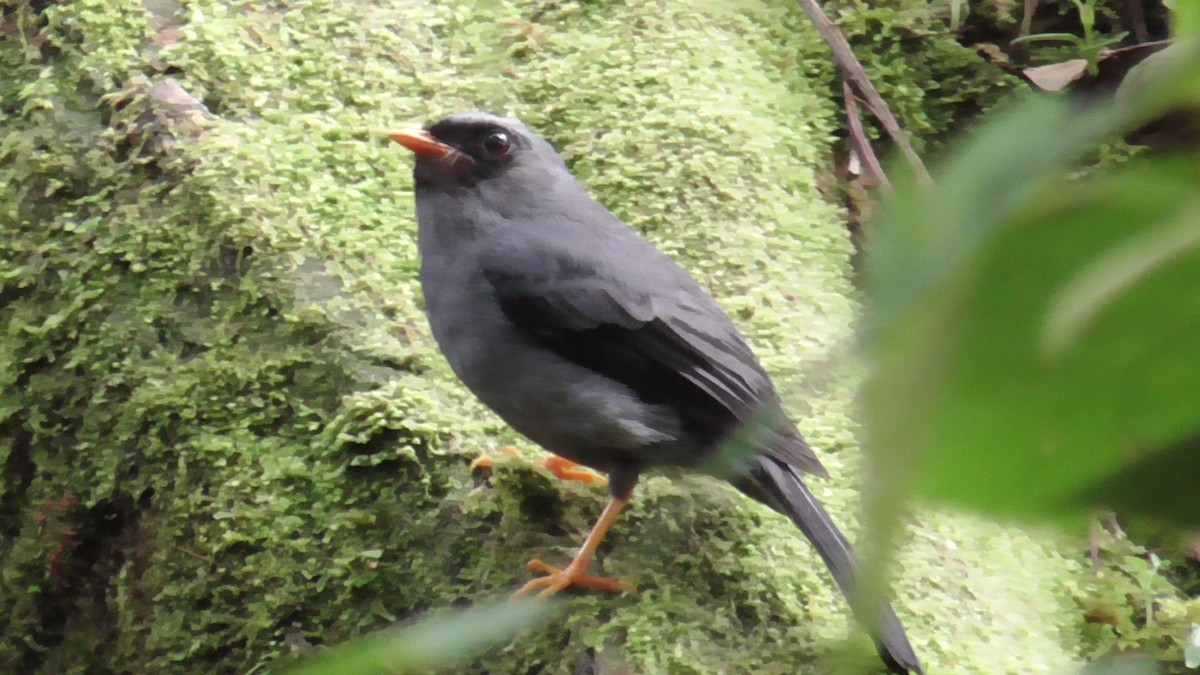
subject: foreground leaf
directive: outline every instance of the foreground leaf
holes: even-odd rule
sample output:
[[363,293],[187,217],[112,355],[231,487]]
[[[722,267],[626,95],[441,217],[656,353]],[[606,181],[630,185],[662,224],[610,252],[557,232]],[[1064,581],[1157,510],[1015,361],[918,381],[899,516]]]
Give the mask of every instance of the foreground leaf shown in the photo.
[[544,603],[523,602],[480,606],[458,613],[430,618],[410,626],[384,630],[323,651],[287,670],[288,675],[374,675],[380,673],[424,673],[437,668],[445,668],[509,640],[520,631],[546,620],[552,615],[552,606]]
[[1039,98],[993,121],[944,166],[932,191],[902,185],[886,208],[866,270],[869,294],[863,343],[872,367],[863,395],[868,438],[879,495],[874,525],[885,528],[904,492],[979,510],[1000,518],[1081,520],[1096,506],[1114,506],[1183,526],[1200,525],[1200,515],[1182,499],[1166,500],[1154,494],[1175,485],[1190,464],[1177,448],[1200,427],[1200,239],[1199,167],[1193,159],[1140,161],[1109,177],[1085,182],[1067,180],[1069,161],[1110,134],[1180,99],[1195,98],[1195,75],[1178,70],[1148,84],[1142,97],[1125,108],[1072,109],[1067,101]]

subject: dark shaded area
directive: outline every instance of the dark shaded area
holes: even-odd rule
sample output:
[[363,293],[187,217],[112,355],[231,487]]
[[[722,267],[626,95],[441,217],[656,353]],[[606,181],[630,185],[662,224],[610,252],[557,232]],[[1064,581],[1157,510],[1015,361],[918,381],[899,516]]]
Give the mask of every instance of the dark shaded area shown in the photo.
[[1200,501],[1196,494],[1197,477],[1200,477],[1200,430],[1195,434],[1158,449],[1144,452],[1141,457],[1108,478],[1095,484],[1078,496],[1076,503],[1085,506],[1098,506],[1112,509],[1121,517],[1144,517],[1185,530],[1200,529]]
[[33,631],[26,641],[8,643],[10,652],[4,660],[18,672],[37,672],[45,669],[56,670],[54,649],[69,642],[76,644],[76,654],[88,654],[88,672],[127,672],[113,666],[116,653],[115,635],[118,623],[114,603],[120,602],[135,605],[149,601],[132,590],[126,598],[116,598],[116,581],[122,569],[135,576],[143,569],[148,550],[141,531],[139,504],[128,495],[119,495],[89,507],[80,506],[77,497],[69,494],[60,501],[42,504],[35,524],[50,551],[44,562],[45,583],[24,608],[31,613]]

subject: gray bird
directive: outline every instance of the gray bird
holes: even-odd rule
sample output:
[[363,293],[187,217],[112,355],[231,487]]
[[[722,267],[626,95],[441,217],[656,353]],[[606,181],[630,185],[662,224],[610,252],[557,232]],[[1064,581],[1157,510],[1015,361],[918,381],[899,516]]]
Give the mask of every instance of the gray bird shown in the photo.
[[[403,131],[390,137],[414,152],[421,281],[432,331],[451,368],[473,393],[517,431],[558,455],[609,474],[612,498],[574,560],[562,570],[535,560],[529,566],[546,574],[527,583],[516,595],[549,596],[571,585],[614,590],[628,588],[624,583],[586,574],[597,547],[629,499],[641,472],[656,467],[680,467],[725,478],[751,497],[788,516],[813,543],[845,595],[854,593],[857,562],[849,543],[804,483],[802,473],[828,476],[814,452],[783,414],[777,391],[735,325],[697,281],[588,194],[552,146],[515,120],[473,111],[448,117],[422,130]],[[870,623],[881,658],[893,673],[923,672],[920,664],[894,611],[885,603],[873,612]]]

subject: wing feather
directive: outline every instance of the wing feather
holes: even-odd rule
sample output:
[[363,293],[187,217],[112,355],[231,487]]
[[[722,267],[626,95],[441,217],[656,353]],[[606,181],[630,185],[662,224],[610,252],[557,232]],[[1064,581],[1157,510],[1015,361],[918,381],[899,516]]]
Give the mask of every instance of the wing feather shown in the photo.
[[[705,445],[714,445],[766,406],[780,405],[773,386],[737,329],[716,304],[693,280],[671,263],[670,270],[680,278],[664,279],[635,274],[619,279],[597,273],[605,265],[588,265],[550,250],[528,248],[492,258],[483,271],[506,318],[526,336],[557,355],[627,386],[647,403],[668,406],[678,415],[685,429]],[[824,475],[824,470],[811,450],[789,424],[764,451],[800,469]],[[662,270],[662,266],[642,265],[637,268]]]

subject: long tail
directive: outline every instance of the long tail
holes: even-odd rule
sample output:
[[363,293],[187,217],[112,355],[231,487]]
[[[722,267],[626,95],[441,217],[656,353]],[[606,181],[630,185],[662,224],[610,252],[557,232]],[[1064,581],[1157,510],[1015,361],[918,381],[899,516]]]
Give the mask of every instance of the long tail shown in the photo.
[[[746,479],[738,482],[737,486],[748,495],[787,515],[814,545],[831,572],[842,593],[849,599],[854,594],[858,564],[854,552],[846,538],[794,469],[773,458],[765,456],[759,458]],[[874,612],[873,633],[878,653],[892,673],[924,673],[923,669],[900,622],[889,605],[885,603]]]

